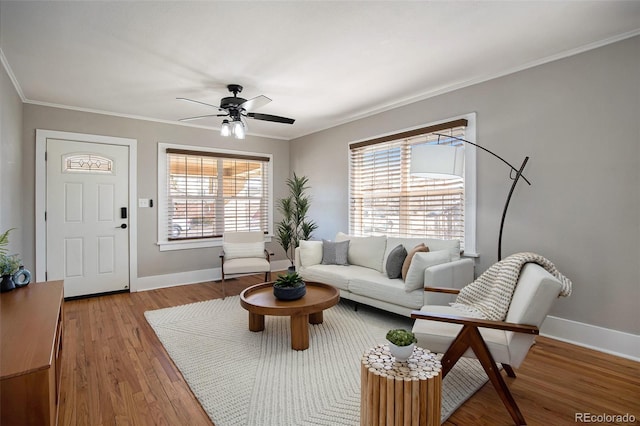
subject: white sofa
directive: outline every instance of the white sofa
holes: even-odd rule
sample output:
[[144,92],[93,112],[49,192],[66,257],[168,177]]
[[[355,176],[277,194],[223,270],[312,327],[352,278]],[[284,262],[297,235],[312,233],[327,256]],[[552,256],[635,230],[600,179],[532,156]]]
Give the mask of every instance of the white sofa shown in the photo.
[[[340,297],[406,316],[425,305],[445,305],[452,301],[454,296],[423,291],[425,286],[455,288],[460,289],[474,280],[474,263],[472,259],[460,258],[460,245],[458,240],[443,240],[423,238],[369,237],[356,237],[338,233],[334,242],[348,241],[348,266],[333,264],[323,264],[323,241],[301,241],[295,253],[295,261],[296,271],[307,281],[319,282],[332,285],[340,289]],[[429,252],[416,253],[408,270],[406,282],[399,278],[389,279],[386,268],[387,260],[392,250],[402,244],[408,253],[422,242],[429,248]],[[411,281],[413,289],[407,288]]]

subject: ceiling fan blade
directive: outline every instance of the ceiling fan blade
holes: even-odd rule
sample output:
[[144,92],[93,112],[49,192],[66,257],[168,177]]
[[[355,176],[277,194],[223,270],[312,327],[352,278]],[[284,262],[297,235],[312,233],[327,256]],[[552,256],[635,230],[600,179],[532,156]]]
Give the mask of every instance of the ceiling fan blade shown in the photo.
[[294,124],[295,119],[272,115],[267,114],[253,113],[247,113],[247,117],[259,120],[275,122],[287,124]]
[[263,95],[262,95],[255,97],[246,101],[239,106],[239,107],[244,109],[248,111],[250,110],[254,110],[263,106],[264,106],[272,101],[271,99]]
[[187,101],[188,102],[195,103],[207,106],[212,107],[218,110],[223,111],[219,106],[214,105],[191,99],[180,97],[177,98],[177,100]]
[[210,115],[206,115],[191,117],[179,119],[178,121],[188,121],[200,119],[204,118],[215,117],[221,117],[228,116],[228,114],[208,114]]

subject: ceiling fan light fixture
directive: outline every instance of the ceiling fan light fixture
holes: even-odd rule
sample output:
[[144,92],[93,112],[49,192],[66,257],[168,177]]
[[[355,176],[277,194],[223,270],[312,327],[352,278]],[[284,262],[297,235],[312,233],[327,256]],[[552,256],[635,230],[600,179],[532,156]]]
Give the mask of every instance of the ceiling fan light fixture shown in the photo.
[[221,136],[222,136],[226,137],[231,135],[231,130],[232,130],[228,120],[224,119],[222,123],[220,132]]
[[239,120],[234,120],[232,123],[232,132],[234,135],[236,139],[245,139],[245,131],[244,124]]
[[179,97],[176,99],[210,107],[217,109],[217,113],[184,118],[179,119],[179,121],[187,121],[207,118],[210,117],[228,117],[228,119],[224,119],[220,128],[220,132],[221,136],[226,137],[233,135],[237,139],[244,139],[249,129],[247,123],[244,119],[249,118],[263,121],[288,124],[293,124],[295,120],[290,118],[266,114],[255,113],[250,110],[264,106],[272,100],[262,94],[248,100],[237,96],[243,89],[241,85],[235,84],[231,84],[226,87],[234,95],[222,98],[218,106],[192,99]]

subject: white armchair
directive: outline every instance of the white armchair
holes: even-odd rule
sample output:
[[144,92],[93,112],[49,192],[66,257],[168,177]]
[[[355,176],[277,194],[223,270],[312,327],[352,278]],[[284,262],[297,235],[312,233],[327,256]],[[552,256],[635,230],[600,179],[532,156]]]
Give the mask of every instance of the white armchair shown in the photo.
[[265,249],[264,234],[260,231],[250,231],[248,232],[226,232],[223,237],[223,249],[220,254],[222,275],[222,287],[223,299],[225,296],[225,277],[231,275],[247,274],[265,272],[265,281],[270,281],[271,274],[270,253]]
[[[421,310],[412,312],[412,318],[416,318],[413,329],[418,341],[418,345],[434,352],[442,353],[443,378],[462,356],[477,358],[480,362],[515,423],[521,426],[526,422],[495,363],[501,363],[507,375],[514,378],[515,374],[512,367],[519,367],[533,344],[539,329],[554,301],[560,295],[562,283],[538,264],[526,263],[522,269],[505,320],[497,321],[471,318],[463,311],[453,306],[438,306],[426,305]],[[457,290],[432,288],[424,290],[452,293]]]

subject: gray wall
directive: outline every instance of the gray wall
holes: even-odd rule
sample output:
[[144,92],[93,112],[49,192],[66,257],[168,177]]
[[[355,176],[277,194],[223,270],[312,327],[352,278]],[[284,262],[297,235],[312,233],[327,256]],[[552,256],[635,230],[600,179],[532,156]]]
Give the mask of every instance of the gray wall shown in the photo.
[[[273,154],[274,194],[276,199],[286,196],[285,180],[289,175],[289,145],[287,141],[249,136],[243,141],[221,137],[218,131],[90,113],[30,104],[24,104],[23,143],[25,147],[24,167],[31,172],[35,161],[35,130],[41,129],[93,134],[137,139],[137,166],[138,198],[158,199],[157,188],[157,142],[203,146]],[[157,202],[153,208],[138,209],[138,277],[152,276],[220,267],[219,248],[196,249],[160,252],[157,244]],[[34,174],[30,172],[26,176],[23,188],[25,198],[28,202],[24,212],[24,221],[30,225],[26,231],[25,239],[28,243],[25,249],[29,264],[34,264],[35,253],[34,240],[42,236],[34,236]],[[276,252],[275,260],[284,259],[284,253],[276,243],[271,243],[268,247]]]
[[9,236],[8,254],[18,253],[22,256],[23,248],[23,240],[25,232],[25,224],[22,213],[24,200],[22,179],[23,175],[22,124],[22,102],[3,66],[0,65],[0,233],[15,227]]
[[[640,36],[462,89],[297,139],[291,142],[291,170],[309,177],[314,200],[310,215],[318,222],[317,238],[333,238],[337,231],[348,231],[348,142],[354,141],[475,111],[477,115],[477,141],[517,166],[527,154],[531,159],[524,173],[533,185],[519,183],[510,206],[503,237],[503,256],[520,251],[534,251],[550,259],[574,284],[574,294],[555,303],[554,316],[640,335],[640,316],[637,312],[640,293]],[[497,260],[497,238],[501,213],[510,184],[508,168],[490,155],[477,152],[478,179],[477,234],[479,257],[475,273],[480,273]]]

